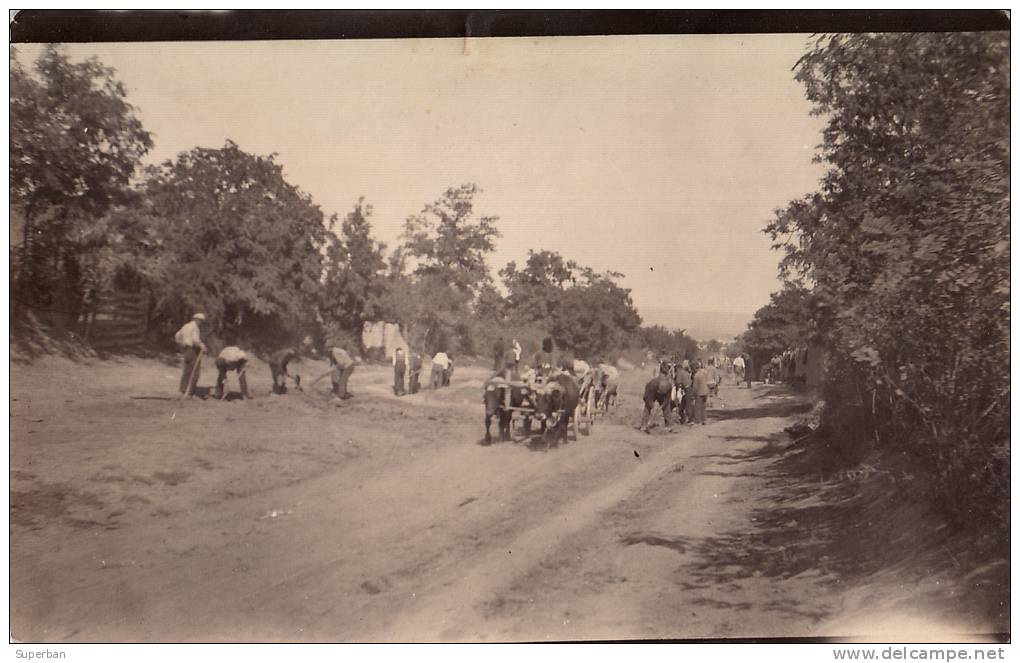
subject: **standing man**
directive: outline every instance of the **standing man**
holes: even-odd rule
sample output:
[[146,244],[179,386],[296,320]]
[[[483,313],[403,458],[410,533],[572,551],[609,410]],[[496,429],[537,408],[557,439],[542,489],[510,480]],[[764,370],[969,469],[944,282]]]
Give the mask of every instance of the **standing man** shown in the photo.
[[448,365],[443,371],[443,386],[450,386],[451,381],[454,368],[454,360],[452,354],[448,354],[447,357],[448,361]]
[[706,405],[709,392],[709,379],[708,372],[698,361],[692,381],[693,382],[692,389],[694,393],[694,418],[696,423],[706,424]]
[[514,359],[515,369],[519,369],[519,365],[522,354],[522,348],[517,339],[514,337],[512,344],[512,348],[514,355]]
[[269,362],[273,382],[272,393],[281,395],[287,393],[286,378],[291,378],[294,382],[296,387],[301,391],[300,376],[296,374],[292,377],[288,371],[288,364],[299,356],[294,348],[285,348],[276,352],[270,357]]
[[215,361],[218,372],[215,396],[220,401],[224,395],[224,386],[228,371],[233,370],[237,372],[240,386],[242,399],[250,398],[247,388],[246,375],[246,369],[248,358],[245,352],[236,346],[228,346],[223,349]]
[[689,363],[685,361],[677,367],[675,381],[678,391],[679,397],[679,401],[677,405],[678,421],[679,424],[691,423],[691,394],[692,378],[689,368]]
[[405,377],[407,370],[407,366],[404,354],[403,349],[398,347],[395,351],[393,358],[394,376],[394,383],[393,387],[395,396],[401,396],[405,394]]
[[180,328],[175,335],[175,342],[184,353],[184,363],[179,390],[181,394],[186,394],[189,398],[194,395],[200,372],[200,355],[208,351],[200,336],[200,328],[207,318],[200,312],[194,314],[191,320]]
[[506,351],[505,342],[502,336],[499,336],[494,345],[493,351],[494,355],[494,363],[493,372],[497,373],[503,369],[504,365],[504,356]]
[[533,364],[538,376],[544,379],[550,375],[553,368],[556,364],[553,354],[554,348],[554,342],[552,338],[547,336],[542,339],[541,348],[535,355]]
[[721,380],[721,376],[715,365],[715,358],[709,358],[707,371],[709,392],[711,397],[718,397],[718,390]]
[[408,392],[415,395],[420,389],[420,376],[423,364],[422,357],[420,352],[414,352],[411,357],[410,362],[410,370],[408,380]]
[[332,389],[334,396],[340,399],[346,400],[354,396],[347,389],[348,381],[356,365],[361,360],[357,358],[353,359],[343,348],[338,347],[334,347],[329,350],[328,354],[330,365],[332,369],[331,375]]
[[733,361],[734,377],[736,384],[739,384],[744,378],[745,363],[744,361],[743,354],[736,357]]
[[435,390],[449,382],[445,375],[450,368],[452,362],[447,354],[443,351],[436,353],[432,360],[430,379],[430,387]]

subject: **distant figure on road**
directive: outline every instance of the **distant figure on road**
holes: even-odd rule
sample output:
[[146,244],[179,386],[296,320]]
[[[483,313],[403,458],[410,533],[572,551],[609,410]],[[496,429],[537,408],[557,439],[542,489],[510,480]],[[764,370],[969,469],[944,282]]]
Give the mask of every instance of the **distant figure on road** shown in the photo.
[[179,388],[180,394],[186,394],[189,398],[194,395],[200,372],[200,354],[208,351],[200,336],[200,328],[206,319],[205,315],[199,312],[194,314],[191,320],[183,325],[176,333],[174,338],[177,345],[184,353],[184,364]]
[[744,360],[743,355],[738,355],[733,361],[734,376],[736,384],[739,384],[744,378],[745,363]]
[[692,389],[694,397],[694,423],[706,424],[706,405],[709,392],[709,377],[708,370],[698,362],[692,381],[693,382]]
[[751,389],[752,384],[753,372],[753,367],[751,358],[749,354],[744,353],[743,357],[744,359],[744,375],[746,382],[747,389]]
[[296,374],[292,377],[288,371],[289,363],[298,357],[296,350],[288,347],[280,350],[269,357],[269,365],[273,382],[272,393],[281,395],[287,393],[286,378],[291,378],[294,382],[296,387],[300,390],[300,376]]
[[451,353],[447,356],[448,360],[448,366],[444,369],[443,374],[443,386],[450,386],[454,369],[454,359]]
[[248,360],[247,353],[235,346],[228,346],[221,351],[215,362],[218,372],[215,393],[216,399],[223,399],[224,389],[227,373],[232,370],[237,372],[242,398],[246,399],[250,398],[248,392],[245,372]]
[[410,358],[410,368],[408,378],[408,393],[413,395],[420,391],[420,377],[423,364],[422,355],[418,352],[413,352]]
[[346,400],[354,396],[347,389],[348,381],[359,359],[352,359],[350,355],[342,348],[338,347],[334,347],[329,350],[328,355],[330,365],[332,369],[331,374],[332,390],[334,395],[338,398]]
[[692,376],[689,369],[689,363],[685,360],[681,365],[677,367],[675,381],[678,391],[678,400],[677,407],[678,423],[683,424],[690,423],[692,418],[691,414],[693,409],[691,389],[692,385]]
[[718,397],[718,390],[721,379],[721,375],[715,365],[715,359],[709,357],[707,371],[709,395],[713,397]]
[[550,337],[545,337],[542,341],[541,349],[535,355],[533,361],[533,366],[538,377],[545,378],[550,374],[556,364],[555,357],[553,356],[554,348],[554,340]]
[[394,378],[393,390],[395,395],[400,396],[405,395],[405,377],[407,369],[404,353],[402,348],[396,348],[393,358]]
[[444,352],[438,352],[432,359],[430,379],[430,388],[437,389],[445,384],[448,384],[448,379],[445,374],[452,367],[452,362],[448,355]]
[[493,372],[498,373],[504,366],[504,356],[506,352],[505,341],[501,335],[496,341],[493,348],[494,363],[493,366]]
[[604,411],[608,411],[610,406],[615,404],[615,401],[618,394],[619,380],[619,372],[617,368],[611,364],[602,361],[599,365],[602,375],[602,402],[601,406]]

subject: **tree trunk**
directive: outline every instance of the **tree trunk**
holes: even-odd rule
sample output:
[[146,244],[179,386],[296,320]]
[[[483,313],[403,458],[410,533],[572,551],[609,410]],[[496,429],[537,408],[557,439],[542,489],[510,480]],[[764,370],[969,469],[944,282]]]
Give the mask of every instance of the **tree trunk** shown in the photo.
[[25,209],[22,245],[20,251],[20,261],[15,286],[15,295],[13,299],[11,308],[12,314],[12,323],[21,319],[23,308],[22,300],[27,298],[24,290],[24,286],[29,275],[28,268],[30,257],[30,239],[32,232],[32,225],[33,209],[32,205],[28,205]]

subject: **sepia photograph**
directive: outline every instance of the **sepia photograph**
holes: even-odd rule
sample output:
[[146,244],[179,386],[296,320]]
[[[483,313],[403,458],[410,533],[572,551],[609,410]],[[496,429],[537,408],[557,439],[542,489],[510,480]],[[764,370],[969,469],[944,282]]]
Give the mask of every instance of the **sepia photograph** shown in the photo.
[[[9,17],[9,643],[970,643],[987,659],[1010,640],[1010,34],[1008,12],[893,12],[879,22],[789,24],[790,16],[702,12],[281,12],[275,33],[265,13],[32,12]],[[222,24],[241,31],[207,37],[201,27]],[[191,31],[159,32],[188,19]]]

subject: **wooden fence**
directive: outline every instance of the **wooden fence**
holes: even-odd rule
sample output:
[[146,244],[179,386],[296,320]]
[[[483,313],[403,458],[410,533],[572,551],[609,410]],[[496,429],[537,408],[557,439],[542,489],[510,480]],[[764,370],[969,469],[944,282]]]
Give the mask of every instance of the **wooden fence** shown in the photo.
[[102,296],[93,308],[86,323],[85,338],[95,349],[102,351],[113,351],[135,347],[145,342],[148,319],[149,298],[147,293],[127,293],[117,292]]

